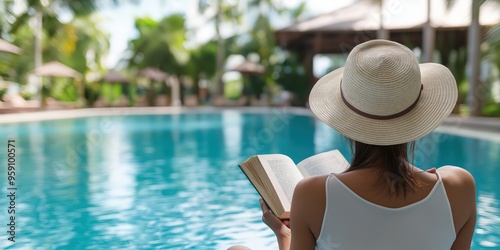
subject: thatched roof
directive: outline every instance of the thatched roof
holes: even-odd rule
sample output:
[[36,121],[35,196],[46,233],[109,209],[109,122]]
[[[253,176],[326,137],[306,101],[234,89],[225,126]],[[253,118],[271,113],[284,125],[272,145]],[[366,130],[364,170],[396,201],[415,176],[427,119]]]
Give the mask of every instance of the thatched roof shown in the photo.
[[51,61],[51,62],[45,64],[39,67],[34,69],[34,74],[39,75],[37,76],[58,77],[80,78],[81,74],[75,70],[59,62],[55,61]]
[[[379,27],[379,6],[372,0],[362,0],[340,9],[299,22],[279,30],[277,32],[299,32],[322,31],[358,31],[377,30]],[[384,28],[391,30],[400,30],[421,29],[427,20],[427,1],[419,0],[406,0],[402,1],[383,1],[384,23]],[[437,28],[445,29],[456,28],[466,28],[470,24],[471,16],[471,0],[456,0],[453,5],[447,7],[446,0],[431,0],[431,18],[433,25]],[[491,1],[481,5],[481,12],[480,21],[481,25],[494,25],[500,22],[500,5]]]
[[[372,0],[360,0],[343,8],[305,20],[296,23],[275,32],[277,44],[285,49],[294,50],[305,55],[306,51],[312,51],[316,53],[345,53],[360,43],[377,38],[377,31],[380,25],[380,7]],[[383,25],[390,35],[391,40],[407,45],[421,46],[423,33],[423,28],[427,21],[427,0],[403,0],[401,1],[383,1],[384,5],[382,9],[384,14]],[[436,37],[451,37],[452,41],[439,41],[449,47],[451,42],[454,48],[467,42],[467,31],[470,21],[472,0],[455,0],[453,5],[447,7],[446,0],[431,0],[431,22],[436,31]],[[488,1],[481,6],[480,24],[484,26],[490,26],[500,23],[500,5],[494,1]]]
[[168,76],[167,73],[164,72],[156,68],[153,68],[149,67],[144,69],[143,69],[137,74],[140,76],[148,79],[154,81],[164,81],[166,80]]
[[20,54],[22,49],[12,44],[7,42],[7,41],[0,39],[0,52],[3,52],[15,54]]

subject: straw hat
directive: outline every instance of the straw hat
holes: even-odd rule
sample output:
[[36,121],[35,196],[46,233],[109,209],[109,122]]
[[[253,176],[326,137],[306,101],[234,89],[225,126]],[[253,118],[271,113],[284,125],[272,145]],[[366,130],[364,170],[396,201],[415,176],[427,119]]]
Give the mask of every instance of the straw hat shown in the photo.
[[320,79],[314,86],[310,95],[310,108],[318,118],[345,136],[352,139],[363,143],[375,145],[393,145],[413,141],[433,131],[450,114],[456,103],[458,94],[456,82],[452,74],[445,66],[434,63],[419,64],[412,51],[399,43],[385,40],[372,40],[356,46],[348,56],[345,66],[331,72]]

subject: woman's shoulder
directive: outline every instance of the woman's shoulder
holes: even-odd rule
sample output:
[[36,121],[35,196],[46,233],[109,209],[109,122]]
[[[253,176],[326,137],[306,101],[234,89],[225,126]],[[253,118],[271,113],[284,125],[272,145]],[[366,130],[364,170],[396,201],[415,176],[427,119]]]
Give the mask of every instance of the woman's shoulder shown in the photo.
[[[476,205],[476,191],[474,178],[468,171],[462,168],[453,166],[444,166],[436,170],[441,177],[452,212],[455,229],[455,232],[459,233],[468,222],[470,222],[472,217],[475,217]],[[471,220],[475,221],[475,218]]]
[[324,199],[326,191],[325,190],[325,185],[328,175],[323,175],[319,176],[315,176],[307,177],[303,179],[299,182],[295,188],[294,192],[294,196],[293,200],[300,200],[303,202],[313,202],[319,200]]
[[468,189],[475,188],[475,181],[473,176],[466,170],[462,168],[455,166],[444,166],[437,169],[437,171],[442,179],[445,186],[454,189]]
[[454,166],[444,166],[436,170],[441,177],[443,183],[450,203],[454,210],[463,210],[464,216],[468,216],[468,213],[475,208],[476,198],[476,190],[475,181],[472,175],[466,170],[462,168]]
[[296,189],[297,190],[310,191],[314,191],[319,189],[323,189],[324,191],[325,187],[326,179],[327,179],[329,175],[322,175],[318,176],[313,176],[307,177],[303,179],[297,184]]

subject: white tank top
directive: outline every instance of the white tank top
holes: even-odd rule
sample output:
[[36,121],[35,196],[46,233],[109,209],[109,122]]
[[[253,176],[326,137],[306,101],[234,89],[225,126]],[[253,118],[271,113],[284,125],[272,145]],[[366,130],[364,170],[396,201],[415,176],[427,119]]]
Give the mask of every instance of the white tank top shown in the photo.
[[316,242],[316,250],[336,249],[349,250],[362,250],[366,249],[375,250],[389,250],[393,249],[416,250],[430,249],[437,250],[449,250],[456,237],[450,204],[441,178],[438,173],[438,180],[429,194],[422,200],[400,208],[387,208],[368,201],[359,196],[338,179],[335,175],[331,174],[326,180],[326,205],[320,234]]

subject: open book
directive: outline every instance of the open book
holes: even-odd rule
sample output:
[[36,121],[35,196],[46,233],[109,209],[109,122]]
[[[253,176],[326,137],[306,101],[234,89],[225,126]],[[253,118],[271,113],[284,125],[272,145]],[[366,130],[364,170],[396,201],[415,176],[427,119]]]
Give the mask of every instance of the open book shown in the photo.
[[239,165],[242,170],[274,214],[281,219],[285,219],[289,218],[290,214],[291,201],[294,189],[300,180],[306,177],[320,175],[326,175],[332,173],[338,173],[342,172],[348,168],[349,163],[337,149],[312,156],[303,160],[296,165],[288,156],[280,154],[257,155],[251,157]]

